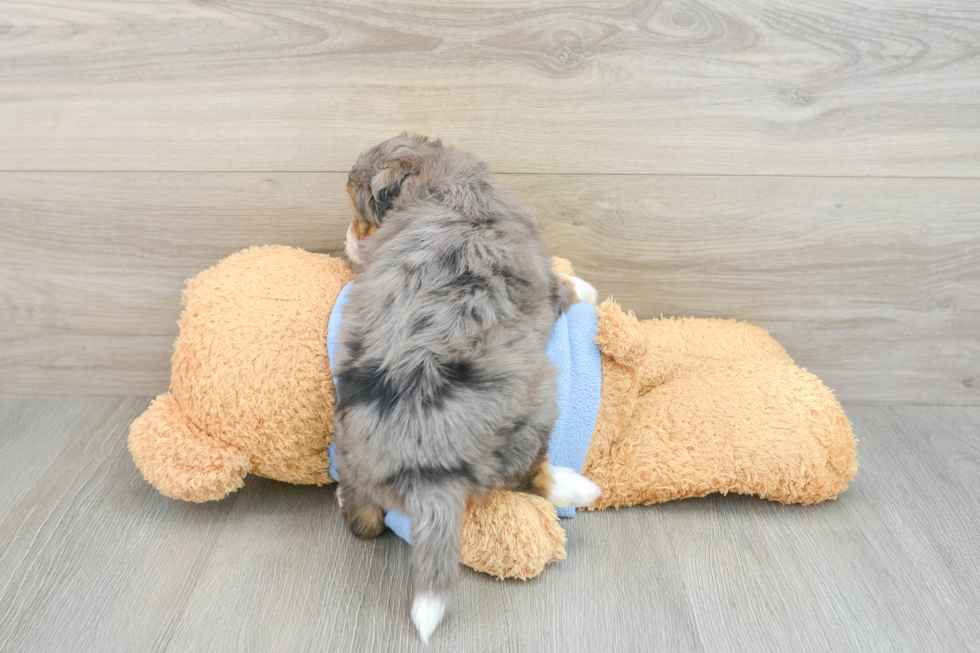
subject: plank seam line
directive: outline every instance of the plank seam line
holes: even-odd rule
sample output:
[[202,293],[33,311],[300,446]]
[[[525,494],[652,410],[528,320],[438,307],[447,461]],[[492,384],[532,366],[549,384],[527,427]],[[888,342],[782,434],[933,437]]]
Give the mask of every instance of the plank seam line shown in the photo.
[[[977,181],[980,180],[980,173],[976,176],[882,175],[837,175],[781,174],[689,173],[604,173],[582,172],[494,172],[494,176],[508,176],[621,177],[680,177],[703,178],[757,178],[822,179],[874,179]],[[1,169],[0,174],[346,174],[350,170],[89,170]]]

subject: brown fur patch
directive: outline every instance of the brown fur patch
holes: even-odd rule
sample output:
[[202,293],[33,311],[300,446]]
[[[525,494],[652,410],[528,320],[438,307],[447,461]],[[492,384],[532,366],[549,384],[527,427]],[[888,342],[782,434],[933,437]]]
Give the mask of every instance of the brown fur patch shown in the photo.
[[356,206],[355,191],[353,185],[348,181],[347,187],[347,191],[350,199],[351,207],[356,210]]
[[355,195],[355,190],[352,184],[347,183],[347,191],[350,198],[351,206],[355,213],[355,218],[352,222],[353,229],[352,230],[355,237],[358,241],[365,239],[374,233],[377,228],[357,213]]
[[513,489],[546,498],[549,496],[554,483],[546,453],[542,450],[523,477],[521,482],[517,483]]
[[358,240],[362,240],[373,234],[378,228],[366,220],[360,219],[354,220],[354,232],[355,236]]
[[353,534],[360,539],[373,539],[381,535],[385,528],[383,511],[381,507],[375,504],[360,504],[343,510],[343,516],[348,523]]
[[533,490],[533,494],[546,498],[550,496],[554,481],[551,472],[550,466],[546,460],[538,464],[537,472],[531,482]]

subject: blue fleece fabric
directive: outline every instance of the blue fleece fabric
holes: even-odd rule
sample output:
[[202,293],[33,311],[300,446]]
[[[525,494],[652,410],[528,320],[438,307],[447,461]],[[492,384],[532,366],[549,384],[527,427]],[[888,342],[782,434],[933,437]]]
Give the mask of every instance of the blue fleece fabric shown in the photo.
[[[556,321],[547,349],[547,354],[558,369],[558,397],[559,415],[550,439],[548,456],[550,465],[568,467],[578,472],[582,471],[597,419],[601,389],[601,354],[594,340],[597,330],[597,317],[594,306],[586,303],[577,303]],[[574,517],[575,507],[569,507],[557,511],[560,517]]]
[[[585,303],[574,304],[556,323],[547,347],[547,352],[552,362],[558,369],[558,394],[559,416],[554,428],[549,445],[549,460],[552,465],[569,467],[580,472],[583,467],[597,418],[601,388],[601,356],[594,339],[597,328],[597,318],[594,307]],[[339,353],[339,332],[343,317],[343,307],[347,303],[352,281],[343,287],[329,317],[327,340],[328,352],[331,368]],[[385,524],[400,537],[411,544],[411,523],[407,515],[394,511],[388,511],[385,516]],[[340,481],[336,463],[336,443],[332,442],[329,449],[329,474],[336,481]],[[575,511],[574,507],[557,510],[560,517],[572,517]]]

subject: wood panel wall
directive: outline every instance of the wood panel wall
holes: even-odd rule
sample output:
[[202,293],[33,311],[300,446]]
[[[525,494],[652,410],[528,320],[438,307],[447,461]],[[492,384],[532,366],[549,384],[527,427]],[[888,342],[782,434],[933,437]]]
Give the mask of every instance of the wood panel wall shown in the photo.
[[437,135],[486,159],[505,185],[538,214],[552,252],[572,259],[581,274],[642,317],[661,315],[735,316],[767,328],[798,359],[850,402],[980,404],[980,9],[973,0],[681,1],[316,2],[300,0],[7,2],[0,5],[0,392],[152,395],[166,390],[182,281],[228,254],[250,245],[275,243],[337,253],[349,215],[343,179],[358,152],[404,128]]

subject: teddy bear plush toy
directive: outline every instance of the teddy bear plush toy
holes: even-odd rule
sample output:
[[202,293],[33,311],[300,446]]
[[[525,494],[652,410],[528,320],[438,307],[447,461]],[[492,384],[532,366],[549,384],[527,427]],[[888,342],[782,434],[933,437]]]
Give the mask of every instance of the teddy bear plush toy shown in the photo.
[[[810,504],[837,497],[857,471],[855,439],[840,404],[818,378],[795,365],[785,350],[762,329],[732,320],[680,318],[638,320],[609,299],[597,307],[579,303],[556,323],[548,351],[559,370],[559,415],[549,452],[552,463],[577,468],[602,489],[589,511],[732,491],[786,503]],[[329,364],[334,334],[342,318],[343,291],[354,275],[344,260],[285,247],[260,247],[237,253],[188,281],[172,365],[171,391],[156,398],[130,428],[129,449],[144,478],[166,496],[194,502],[217,500],[240,488],[249,473],[290,483],[322,485],[333,482],[330,451],[335,395]],[[565,537],[553,505],[541,497],[502,490],[469,506],[462,525],[462,563],[498,577],[531,578],[548,564],[565,557]],[[385,521],[398,535],[410,539],[407,517],[389,512]],[[574,274],[567,260],[554,259],[555,271]]]

